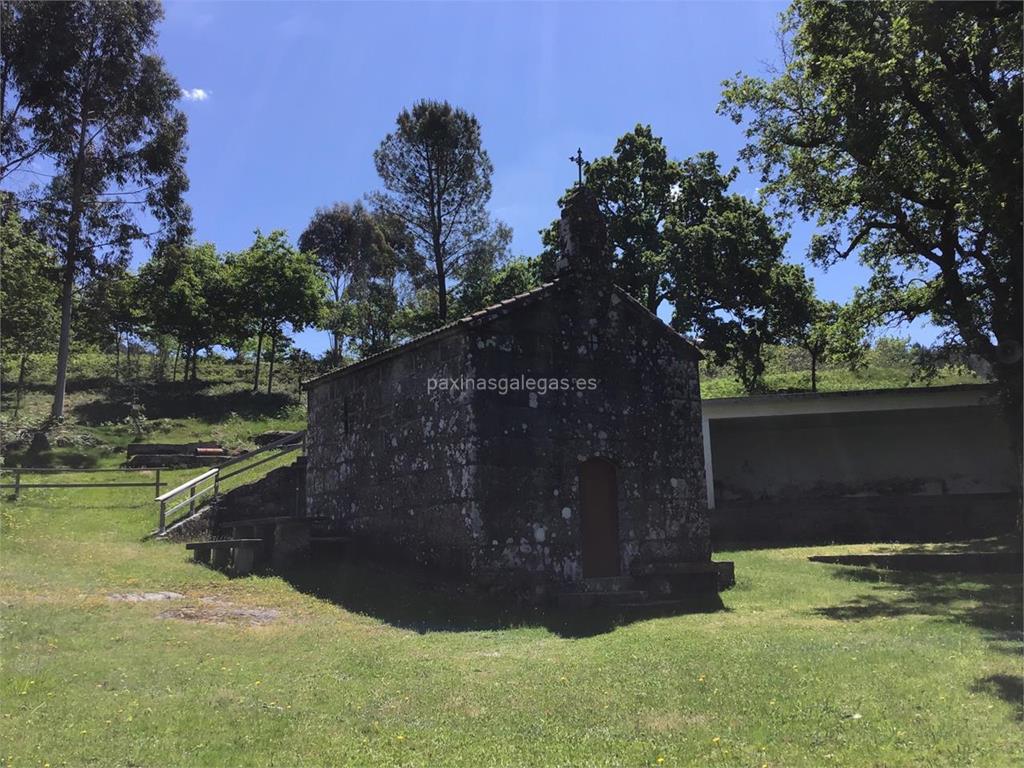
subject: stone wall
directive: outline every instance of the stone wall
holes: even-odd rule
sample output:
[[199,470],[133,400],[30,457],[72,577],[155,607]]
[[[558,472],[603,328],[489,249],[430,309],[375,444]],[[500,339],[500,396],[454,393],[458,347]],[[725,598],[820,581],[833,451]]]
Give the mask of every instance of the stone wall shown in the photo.
[[466,358],[464,335],[448,334],[309,388],[307,448],[307,507],[311,516],[331,518],[339,529],[355,537],[358,545],[394,551],[416,561],[459,573],[470,571],[473,548],[473,414],[468,398],[426,392],[428,377],[461,376]]
[[[710,550],[703,466],[699,388],[695,351],[617,290],[567,278],[534,301],[521,302],[482,322],[459,327],[310,387],[307,492],[309,514],[333,517],[340,529],[370,545],[390,549],[416,561],[487,581],[549,584],[576,580],[581,577],[579,463],[594,456],[610,459],[617,467],[621,567],[625,576],[632,564],[661,560],[710,560]],[[430,377],[459,379],[544,378],[596,380],[597,386],[545,392],[427,388]]]
[[617,469],[621,574],[628,575],[631,564],[656,560],[708,560],[710,556],[702,450],[699,384],[695,353],[679,340],[672,341],[659,322],[614,289],[573,279],[549,301],[474,329],[469,337],[470,368],[477,377],[516,377],[594,380],[596,387],[540,393],[482,391],[473,403],[479,445],[476,475],[483,529],[479,562],[481,575],[505,579],[513,572],[525,579],[574,582],[582,576],[579,465],[591,456],[609,459]]

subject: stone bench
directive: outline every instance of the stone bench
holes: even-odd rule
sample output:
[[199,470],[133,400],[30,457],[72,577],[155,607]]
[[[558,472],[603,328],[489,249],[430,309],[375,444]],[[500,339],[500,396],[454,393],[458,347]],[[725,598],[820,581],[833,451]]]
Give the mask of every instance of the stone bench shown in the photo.
[[239,539],[225,539],[187,543],[185,548],[192,551],[195,562],[209,564],[215,568],[223,570],[231,563],[233,567],[234,576],[244,576],[251,572],[255,563],[256,552],[264,547],[264,540],[257,538],[243,538]]

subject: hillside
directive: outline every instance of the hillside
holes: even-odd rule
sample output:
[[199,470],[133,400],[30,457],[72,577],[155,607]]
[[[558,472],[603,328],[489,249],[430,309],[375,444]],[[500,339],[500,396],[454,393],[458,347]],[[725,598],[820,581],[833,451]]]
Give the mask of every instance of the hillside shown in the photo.
[[[126,446],[132,442],[169,442],[215,441],[230,449],[238,450],[254,448],[253,437],[269,430],[299,430],[305,426],[305,413],[294,374],[285,366],[275,374],[276,392],[252,392],[252,365],[245,363],[232,363],[216,357],[201,361],[198,383],[154,379],[151,357],[136,362],[137,376],[127,382],[114,379],[114,356],[95,353],[75,355],[69,380],[66,423],[51,434],[52,449],[30,463],[35,466],[112,467],[124,461]],[[16,417],[14,411],[17,396],[11,381],[11,366],[5,366],[2,402],[2,419],[5,466],[23,464],[30,432],[47,418],[52,400],[52,359],[34,359]]]
[[[53,449],[30,462],[23,461],[32,431],[46,420],[52,402],[53,356],[33,355],[15,415],[17,370],[12,360],[4,361],[1,424],[3,431],[3,456],[5,465],[96,467],[115,466],[124,460],[124,450],[129,442],[168,442],[215,441],[230,449],[252,449],[254,436],[269,430],[298,430],[305,426],[305,405],[298,381],[311,375],[308,365],[299,370],[285,361],[275,369],[275,392],[267,395],[265,365],[259,392],[252,392],[253,366],[248,362],[229,361],[216,355],[200,359],[197,383],[182,383],[167,360],[162,366],[153,355],[135,355],[128,376],[126,359],[88,350],[72,356],[65,426],[52,433]],[[886,339],[869,352],[863,365],[855,371],[839,366],[824,366],[818,370],[818,391],[831,391],[937,385],[979,382],[979,378],[965,366],[947,365],[938,367],[930,378],[922,377],[905,342]],[[768,392],[809,391],[811,378],[806,361],[794,350],[776,348],[769,355],[765,382]],[[743,396],[743,387],[733,374],[705,363],[701,372],[701,387],[704,398]]]
[[[880,338],[866,354],[860,366],[853,370],[846,366],[825,364],[817,369],[817,390],[821,392],[950,385],[955,384],[980,383],[984,381],[965,365],[955,362],[941,361],[924,366],[923,353],[930,351],[913,347],[903,338]],[[766,392],[803,392],[811,390],[811,377],[809,359],[802,351],[784,347],[772,347],[768,351],[764,381]],[[717,368],[705,361],[701,370],[701,389],[703,398],[733,397],[746,395],[739,380],[726,369]]]

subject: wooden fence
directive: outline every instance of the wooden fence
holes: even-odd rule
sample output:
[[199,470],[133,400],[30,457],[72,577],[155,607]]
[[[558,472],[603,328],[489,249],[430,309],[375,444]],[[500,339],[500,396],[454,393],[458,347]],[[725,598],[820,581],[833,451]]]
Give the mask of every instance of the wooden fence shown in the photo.
[[[161,468],[91,468],[85,469],[13,467],[0,469],[0,479],[13,475],[13,482],[0,482],[0,489],[12,489],[14,498],[18,497],[23,489],[30,488],[102,488],[125,487],[152,487],[158,496],[161,488],[168,484],[161,481]],[[23,475],[41,475],[103,473],[138,473],[141,472],[154,472],[153,480],[114,482],[22,482]]]

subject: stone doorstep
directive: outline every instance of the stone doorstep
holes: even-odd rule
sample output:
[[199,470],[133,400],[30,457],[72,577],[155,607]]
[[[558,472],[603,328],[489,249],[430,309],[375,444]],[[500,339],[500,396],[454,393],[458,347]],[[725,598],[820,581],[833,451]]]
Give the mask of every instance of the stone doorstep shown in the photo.
[[626,576],[608,576],[606,577],[594,577],[584,578],[579,584],[580,591],[587,592],[595,592],[599,593],[625,591],[637,589],[635,581],[632,577]]
[[620,604],[632,604],[647,602],[648,594],[645,590],[626,590],[598,592],[594,591],[568,591],[560,592],[555,595],[556,605],[561,608],[572,609],[580,609],[604,606],[612,606]]
[[716,573],[720,589],[733,586],[735,582],[734,562],[730,561],[722,561],[714,562],[708,561],[706,562],[673,562],[651,563],[637,566],[632,569],[633,575],[637,577],[667,577]]

